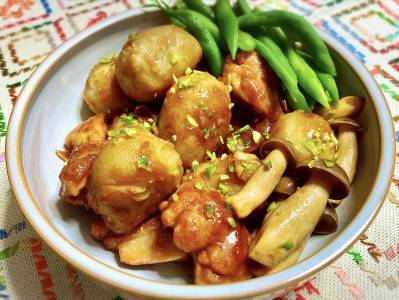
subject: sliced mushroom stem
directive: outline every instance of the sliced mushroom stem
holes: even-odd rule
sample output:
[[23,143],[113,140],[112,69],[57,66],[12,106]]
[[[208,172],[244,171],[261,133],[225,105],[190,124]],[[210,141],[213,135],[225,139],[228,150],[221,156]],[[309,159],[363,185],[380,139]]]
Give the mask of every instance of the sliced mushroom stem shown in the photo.
[[357,136],[355,131],[342,126],[337,129],[337,135],[339,143],[338,152],[338,157],[336,163],[345,171],[348,176],[349,181],[351,184],[355,176],[358,157],[358,147]]
[[308,180],[305,185],[298,190],[276,208],[272,211],[255,237],[250,249],[249,256],[254,260],[270,268],[274,268],[293,253],[313,231],[320,217],[323,212],[334,184],[321,174],[313,173]]
[[279,149],[275,149],[269,153],[263,161],[258,167],[255,172],[238,194],[227,197],[226,201],[231,204],[235,212],[239,218],[243,218],[249,215],[252,211],[266,200],[273,191],[287,167],[288,162],[285,153]]
[[273,274],[281,271],[291,267],[296,264],[305,247],[308,240],[308,238],[306,238],[289,256],[274,267],[273,268],[269,270],[268,274]]
[[296,264],[306,245],[308,238],[306,238],[304,242],[298,247],[284,260],[271,269],[261,264],[255,262],[255,263],[250,265],[251,269],[250,269],[252,274],[257,277],[265,275],[268,275],[276,273],[291,267],[295,265]]

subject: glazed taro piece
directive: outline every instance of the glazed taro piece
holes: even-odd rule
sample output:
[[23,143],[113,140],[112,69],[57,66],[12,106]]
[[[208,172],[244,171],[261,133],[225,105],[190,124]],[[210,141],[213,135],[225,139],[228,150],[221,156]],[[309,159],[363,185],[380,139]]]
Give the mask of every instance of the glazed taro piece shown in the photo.
[[131,230],[157,210],[159,202],[173,193],[180,183],[183,171],[180,157],[174,149],[172,144],[156,137],[148,131],[140,126],[133,126],[119,129],[112,133],[113,137],[101,150],[93,165],[88,184],[89,193],[88,198],[88,204],[94,211],[102,216],[107,226],[116,233],[124,233]]
[[139,102],[146,102],[155,100],[164,96],[166,92],[173,83],[173,75],[178,76],[183,75],[188,66],[193,70],[199,62],[202,56],[202,51],[200,46],[196,39],[184,30],[173,25],[165,25],[146,30],[130,35],[118,57],[116,67],[116,77],[123,91],[132,99]]
[[132,101],[127,97],[118,84],[115,73],[116,61],[116,57],[111,56],[109,57],[101,58],[99,61],[91,70],[86,81],[85,88],[83,94],[83,98],[87,105],[89,106],[90,110],[97,114],[102,113],[109,114],[113,116],[121,113],[132,105]]
[[169,90],[167,94],[159,116],[159,137],[174,143],[176,151],[180,154],[184,167],[186,168],[191,166],[192,161],[196,160],[200,162],[207,158],[206,151],[215,151],[220,143],[220,137],[227,133],[231,117],[231,112],[229,108],[230,98],[225,85],[210,74],[205,72],[195,71],[190,74],[177,78],[175,83]]

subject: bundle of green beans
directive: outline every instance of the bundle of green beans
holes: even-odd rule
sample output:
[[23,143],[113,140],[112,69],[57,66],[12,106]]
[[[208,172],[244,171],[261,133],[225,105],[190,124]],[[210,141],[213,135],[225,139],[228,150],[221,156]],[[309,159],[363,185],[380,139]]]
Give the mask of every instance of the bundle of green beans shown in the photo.
[[[220,76],[224,65],[223,54],[230,54],[234,60],[238,50],[248,52],[256,50],[268,63],[280,79],[289,105],[293,109],[300,109],[306,112],[310,111],[316,102],[329,109],[330,103],[339,100],[339,94],[335,80],[336,72],[335,66],[326,46],[310,23],[300,16],[290,12],[281,10],[262,11],[258,8],[252,10],[246,0],[237,0],[237,6],[238,16],[228,0],[217,0],[213,8],[207,5],[201,0],[178,0],[174,8],[169,6],[162,0],[155,0],[151,6],[156,6],[168,14],[172,23],[189,31],[200,43],[213,75]],[[286,33],[293,29],[301,44],[305,46],[307,53],[296,49],[293,42],[288,39]]]

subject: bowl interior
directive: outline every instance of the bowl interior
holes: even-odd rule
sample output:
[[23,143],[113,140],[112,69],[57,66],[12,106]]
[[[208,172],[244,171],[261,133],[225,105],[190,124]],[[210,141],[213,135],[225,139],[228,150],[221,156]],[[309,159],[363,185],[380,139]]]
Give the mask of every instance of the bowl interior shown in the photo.
[[[166,19],[160,13],[152,13],[127,19],[97,33],[81,42],[58,61],[43,79],[29,106],[22,132],[22,159],[24,171],[33,196],[41,210],[43,216],[68,241],[87,255],[93,257],[114,268],[141,277],[169,283],[181,283],[192,282],[192,266],[178,263],[139,267],[130,267],[119,264],[116,256],[111,252],[105,250],[91,238],[88,232],[91,216],[84,210],[72,207],[60,200],[58,195],[60,184],[58,177],[63,164],[55,155],[55,149],[63,149],[65,135],[91,114],[82,101],[82,94],[87,74],[100,57],[107,56],[113,52],[118,53],[126,40],[129,33],[166,23]],[[357,174],[349,196],[338,209],[339,228],[336,233],[325,236],[313,236],[308,243],[301,258],[302,261],[320,251],[334,240],[350,223],[365,202],[374,182],[380,156],[380,130],[375,110],[366,90],[350,66],[337,54],[333,53],[338,71],[338,84],[341,96],[350,95],[358,95],[366,97],[366,106],[358,120],[366,130],[362,135],[360,141],[360,155]]]

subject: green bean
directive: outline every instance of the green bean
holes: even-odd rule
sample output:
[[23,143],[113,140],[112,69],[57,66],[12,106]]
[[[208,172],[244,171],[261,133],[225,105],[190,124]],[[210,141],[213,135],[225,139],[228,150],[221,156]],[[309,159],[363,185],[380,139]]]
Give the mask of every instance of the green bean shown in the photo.
[[317,101],[307,93],[306,92],[305,90],[300,89],[302,94],[303,94],[310,109],[311,110],[313,110],[314,106],[315,105]]
[[233,59],[235,59],[237,51],[238,45],[238,34],[239,28],[237,19],[228,0],[217,0],[215,8],[215,13],[218,25],[226,43],[228,47],[230,53]]
[[328,107],[328,103],[330,99],[326,93],[324,88],[317,75],[304,59],[296,52],[290,44],[284,32],[281,28],[277,27],[271,27],[267,29],[273,40],[282,48],[290,64],[294,70],[297,76],[299,84],[310,96],[324,106]]
[[211,8],[207,5],[201,0],[183,0],[184,3],[191,9],[200,13],[208,18],[213,21],[215,21],[215,17],[214,13]]
[[281,80],[283,84],[286,89],[289,96],[287,100],[291,108],[296,109],[300,109],[306,112],[310,111],[308,106],[304,97],[297,86],[297,79],[295,74],[289,64],[286,58],[279,47],[268,37],[260,37],[261,40],[255,39],[256,49],[261,56],[265,59]]
[[336,76],[336,71],[335,66],[326,46],[310,23],[307,22],[303,17],[287,11],[277,10],[272,10],[270,11],[265,11],[241,16],[237,19],[241,28],[256,28],[260,26],[280,26],[290,28],[294,28],[308,49],[314,60],[317,68],[324,72]]
[[220,48],[225,49],[226,47],[225,43],[218,27],[218,26],[209,19],[203,15],[193,10],[185,9],[174,10],[170,9],[166,9],[165,11],[169,16],[179,20],[184,24],[185,22],[184,20],[188,18],[193,18],[193,17],[197,18],[200,23],[211,33],[214,39],[219,46]]
[[[329,74],[321,72],[316,69],[314,69],[319,79],[332,101],[337,102],[335,101],[339,101],[340,97],[339,98],[339,93],[334,77]],[[314,66],[314,64],[311,56],[305,52],[304,52],[300,50],[296,50],[298,54],[300,54],[310,66]]]
[[336,102],[339,101],[339,94],[338,90],[334,77],[329,74],[320,72],[319,73],[316,69],[315,73],[316,72],[318,78],[322,84],[325,89],[328,93],[332,101]]
[[237,5],[240,11],[243,15],[248,14],[250,14],[252,11],[246,0],[237,0]]
[[188,8],[186,4],[185,4],[183,0],[176,0],[176,8],[179,9],[186,9]]
[[222,69],[224,64],[224,60],[221,52],[218,46],[209,30],[204,27],[203,25],[195,15],[190,15],[192,16],[184,18],[184,23],[187,27],[189,32],[197,39],[200,44],[212,73],[216,77],[221,75]]
[[187,30],[187,28],[183,22],[182,22],[178,19],[174,17],[170,17],[170,19],[171,23],[186,30]]
[[300,86],[311,96],[324,107],[330,108],[329,103],[329,99],[325,92],[324,88],[313,69],[309,66],[303,58],[291,47],[289,47],[286,52],[287,58],[290,64],[294,70],[297,76]]
[[249,34],[245,32],[241,31],[239,31],[238,36],[238,48],[243,51],[248,52],[255,50],[256,46],[254,38]]
[[[267,47],[270,52],[266,55],[272,57],[267,58],[262,55],[271,66],[271,64],[269,61],[273,60],[272,64],[276,60],[276,64],[278,63],[280,68],[282,69],[280,72],[282,76],[285,80],[289,80],[289,85],[292,86],[297,85],[298,81],[296,74],[282,51],[274,41],[268,37],[264,36],[257,36],[257,39],[263,43]],[[257,50],[259,48],[257,43]],[[282,80],[284,79],[279,76]],[[275,68],[272,66],[273,70]],[[275,71],[277,74],[276,70]]]

